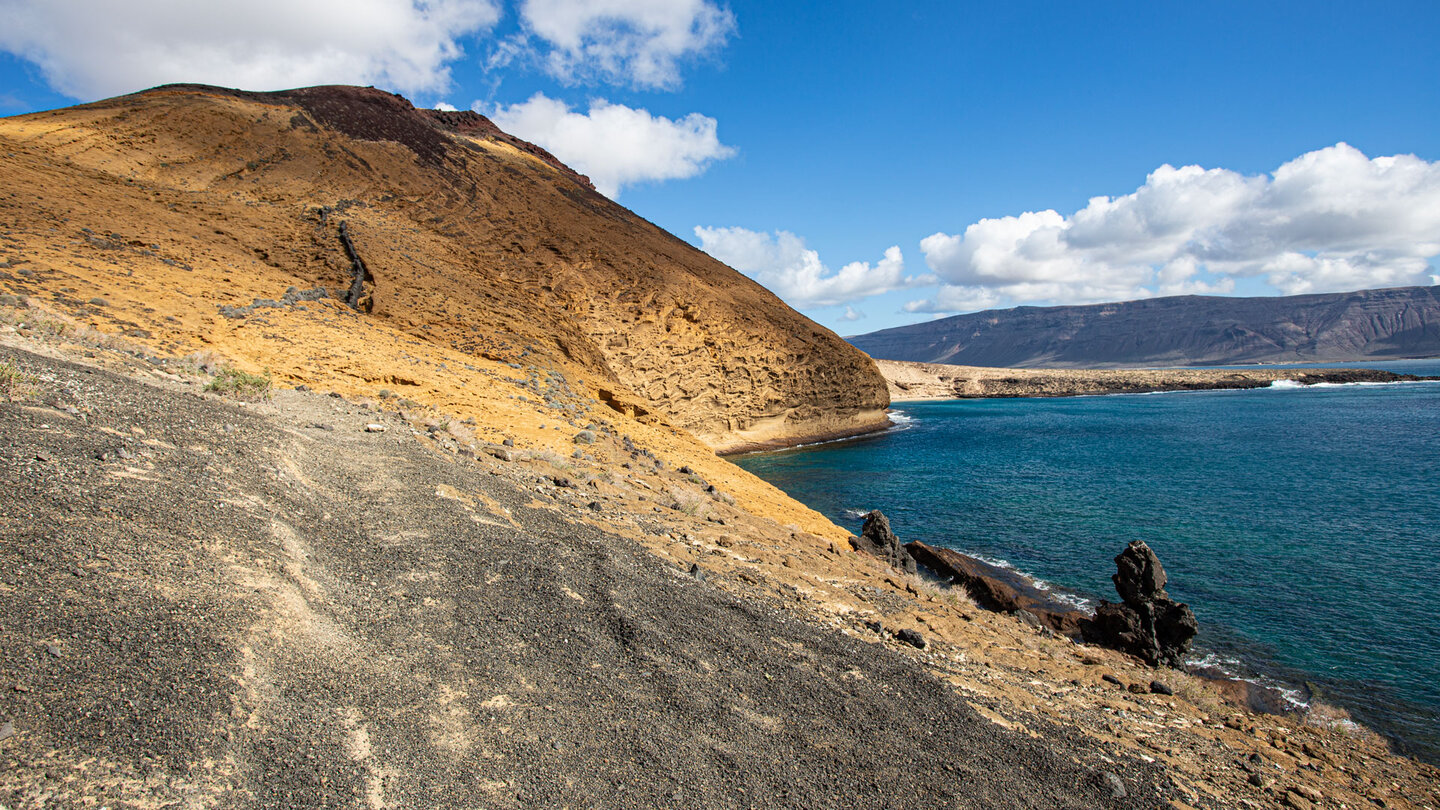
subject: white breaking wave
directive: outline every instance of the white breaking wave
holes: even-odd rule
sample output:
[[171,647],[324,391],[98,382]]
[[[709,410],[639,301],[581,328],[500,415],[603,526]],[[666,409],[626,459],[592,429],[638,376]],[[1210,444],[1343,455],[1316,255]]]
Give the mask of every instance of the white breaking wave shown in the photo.
[[892,422],[897,426],[907,425],[912,423],[916,420],[906,412],[902,410],[891,409],[887,413]]
[[845,517],[854,520],[859,520],[864,518],[868,514],[870,510],[864,510],[849,508],[845,508],[842,513]]
[[1258,685],[1275,691],[1289,705],[1298,711],[1307,710],[1310,705],[1302,691],[1265,676],[1251,676],[1243,675],[1244,668],[1242,660],[1233,657],[1223,656],[1213,652],[1208,652],[1187,658],[1184,662],[1190,670],[1207,670],[1226,677]]
[[1289,390],[1307,388],[1377,387],[1401,385],[1419,385],[1434,384],[1435,381],[1425,380],[1398,380],[1386,382],[1376,381],[1366,381],[1339,383],[1335,382],[1326,382],[1303,384],[1294,380],[1282,379],[1271,382],[1267,389]]

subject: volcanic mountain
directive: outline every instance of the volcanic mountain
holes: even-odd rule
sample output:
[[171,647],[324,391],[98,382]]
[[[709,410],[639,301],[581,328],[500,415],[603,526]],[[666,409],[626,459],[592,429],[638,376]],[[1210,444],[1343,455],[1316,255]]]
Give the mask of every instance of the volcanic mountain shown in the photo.
[[967,314],[850,337],[849,341],[877,359],[1014,368],[1089,368],[1172,365],[1179,366],[1377,360],[1440,356],[1440,287],[1410,287],[1331,294],[1248,298],[1185,296],[1086,306],[1024,307]]
[[[526,401],[556,407],[555,381],[626,416],[680,427],[719,452],[865,432],[885,425],[886,385],[869,359],[747,278],[609,200],[544,150],[506,134],[478,113],[418,110],[401,97],[371,88],[334,86],[265,93],[175,84],[92,104],[0,120],[0,262],[10,294],[36,296],[103,331],[120,331],[168,353],[208,348],[251,370],[268,370],[280,381],[318,383],[372,395],[381,388],[430,392],[457,413],[489,383],[473,369],[520,371],[534,378]],[[350,317],[363,326],[320,336],[326,323]],[[437,349],[447,353],[440,361],[418,359]]]

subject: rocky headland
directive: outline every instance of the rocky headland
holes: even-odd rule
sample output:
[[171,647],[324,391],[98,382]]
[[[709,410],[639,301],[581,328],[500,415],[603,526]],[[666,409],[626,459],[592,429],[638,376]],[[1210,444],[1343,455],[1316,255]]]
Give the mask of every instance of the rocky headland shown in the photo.
[[[539,148],[501,132],[482,115],[416,109],[405,99],[372,88],[317,87],[270,94],[179,84],[76,107],[1,120],[0,291],[34,297],[96,328],[140,336],[171,353],[218,351],[250,371],[266,370],[285,383],[325,381],[357,395],[384,387],[450,410],[474,409],[484,397],[469,380],[474,373],[538,373],[537,405],[560,409],[566,397],[548,388],[549,374],[560,375],[575,394],[603,402],[613,411],[681,428],[713,449],[725,451],[818,440],[884,427],[885,384],[866,355],[792,310],[763,287],[595,192],[585,180]],[[362,320],[373,337],[334,327]]]
[[737,275],[590,191],[583,178],[473,117],[426,113],[379,91],[340,87],[269,95],[182,86],[0,123],[0,571],[0,765],[0,807],[1174,807],[1440,807],[1440,775],[1324,705],[1291,715],[1261,715],[1213,682],[1056,631],[1028,614],[985,609],[969,591],[908,571],[901,527],[876,518],[857,537],[715,454],[719,450],[866,430],[883,423],[887,392],[869,360]]
[[887,381],[892,401],[985,398],[1052,397],[1210,390],[1264,388],[1281,381],[1291,381],[1301,385],[1408,382],[1434,378],[1370,369],[1337,368],[1329,369],[1293,369],[1260,367],[1241,369],[1018,369],[964,366],[876,359],[876,364]]

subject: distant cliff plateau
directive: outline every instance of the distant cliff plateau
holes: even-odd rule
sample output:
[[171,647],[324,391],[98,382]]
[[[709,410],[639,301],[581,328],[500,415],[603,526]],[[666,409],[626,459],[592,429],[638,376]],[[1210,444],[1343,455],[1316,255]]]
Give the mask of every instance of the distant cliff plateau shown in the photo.
[[877,359],[1009,368],[1091,368],[1157,366],[1203,366],[1260,363],[1339,362],[1440,356],[1440,287],[1407,287],[1332,294],[1248,298],[1185,296],[1086,306],[1028,307],[972,313],[850,337],[848,341]]

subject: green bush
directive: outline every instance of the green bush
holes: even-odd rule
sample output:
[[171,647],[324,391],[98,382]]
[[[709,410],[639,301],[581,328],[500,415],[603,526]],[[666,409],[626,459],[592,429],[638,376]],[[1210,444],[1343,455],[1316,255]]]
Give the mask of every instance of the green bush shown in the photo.
[[261,375],[250,374],[226,365],[222,365],[217,368],[215,377],[203,390],[247,401],[258,401],[270,399],[273,381],[268,371]]

